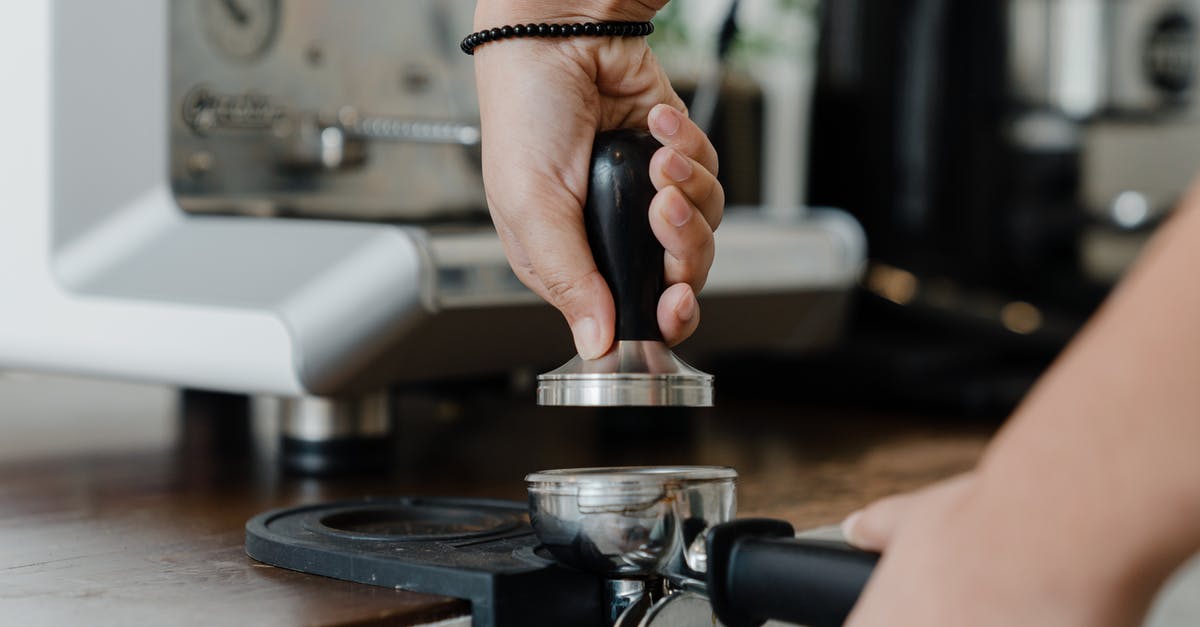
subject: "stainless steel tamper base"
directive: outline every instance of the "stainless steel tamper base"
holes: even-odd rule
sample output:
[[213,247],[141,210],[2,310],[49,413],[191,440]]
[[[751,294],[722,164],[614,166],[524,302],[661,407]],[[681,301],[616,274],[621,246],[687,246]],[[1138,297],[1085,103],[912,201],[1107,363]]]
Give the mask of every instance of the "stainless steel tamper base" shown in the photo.
[[585,360],[577,355],[561,367],[538,376],[537,404],[548,406],[682,406],[705,407],[713,405],[713,376],[696,369],[681,360],[661,341],[618,341],[613,349],[597,360]]

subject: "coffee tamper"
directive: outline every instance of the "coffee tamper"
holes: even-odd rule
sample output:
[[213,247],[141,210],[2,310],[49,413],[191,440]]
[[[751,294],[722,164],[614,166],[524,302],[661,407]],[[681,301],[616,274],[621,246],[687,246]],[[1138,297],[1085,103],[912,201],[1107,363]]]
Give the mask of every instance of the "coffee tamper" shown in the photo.
[[657,323],[656,307],[664,289],[663,248],[654,235],[649,222],[649,205],[656,192],[649,175],[649,161],[660,145],[648,132],[631,130],[616,130],[599,133],[594,140],[584,218],[588,241],[598,269],[607,282],[615,301],[616,321],[614,345],[606,355],[592,361],[576,356],[561,367],[538,376],[538,404],[553,406],[712,406],[713,376],[693,368],[674,355],[665,344]]

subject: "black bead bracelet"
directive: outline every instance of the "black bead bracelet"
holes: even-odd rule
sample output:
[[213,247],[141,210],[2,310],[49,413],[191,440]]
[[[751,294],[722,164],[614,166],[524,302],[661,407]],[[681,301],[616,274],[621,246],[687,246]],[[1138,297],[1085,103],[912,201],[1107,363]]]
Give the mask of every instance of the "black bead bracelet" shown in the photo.
[[539,37],[548,38],[585,36],[608,37],[640,37],[649,35],[655,30],[652,22],[593,22],[591,23],[551,24],[542,23],[538,24],[510,25],[478,31],[469,35],[462,40],[460,47],[463,52],[472,56],[476,47],[485,43],[505,39],[527,37]]

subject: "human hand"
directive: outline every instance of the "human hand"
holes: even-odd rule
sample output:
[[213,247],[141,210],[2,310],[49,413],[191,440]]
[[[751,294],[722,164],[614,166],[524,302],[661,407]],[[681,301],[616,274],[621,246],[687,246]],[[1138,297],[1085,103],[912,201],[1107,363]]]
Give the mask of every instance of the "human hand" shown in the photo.
[[[687,118],[683,104],[643,38],[568,38],[551,40],[526,38],[481,45],[475,52],[476,75],[481,109],[483,170],[489,208],[511,266],[521,281],[561,311],[570,325],[579,354],[588,360],[602,356],[613,343],[615,312],[612,296],[590,253],[582,218],[593,138],[598,131],[619,128],[647,128],[663,146],[652,158],[650,176],[658,192],[650,205],[650,225],[664,248],[666,288],[660,299],[656,316],[666,342],[676,344],[692,334],[700,321],[696,295],[704,285],[714,257],[713,231],[721,220],[725,194],[716,179],[717,155],[709,139]],[[564,4],[575,12],[588,3],[531,2],[479,2],[476,17],[476,29],[514,23],[567,22],[606,20],[641,21],[650,19],[665,2],[620,2],[598,14],[562,14]]]
[[1105,546],[1080,546],[1072,529],[1058,529],[1053,516],[1045,511],[997,512],[993,509],[1006,499],[994,497],[975,473],[967,473],[916,492],[885,498],[848,517],[842,527],[848,542],[865,549],[884,553],[848,623],[848,627],[907,626],[1012,626],[1096,627],[1138,625],[1155,589],[1122,565],[1118,551]]

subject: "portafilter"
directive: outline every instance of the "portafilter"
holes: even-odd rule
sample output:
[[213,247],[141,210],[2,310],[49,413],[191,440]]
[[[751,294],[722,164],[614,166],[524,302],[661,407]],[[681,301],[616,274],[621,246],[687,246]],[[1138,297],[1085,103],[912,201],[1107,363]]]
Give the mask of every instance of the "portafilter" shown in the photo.
[[657,321],[657,305],[664,288],[664,249],[651,231],[648,208],[656,192],[649,174],[650,159],[661,145],[647,132],[626,129],[600,132],[593,142],[588,189],[583,216],[589,245],[598,269],[612,292],[616,312],[614,344],[607,354],[595,360],[586,360],[577,355],[561,367],[539,376],[537,396],[539,405],[564,406],[712,406],[713,377],[686,364],[665,345]]
[[658,625],[654,617],[686,615],[710,624],[714,616],[728,627],[755,627],[772,618],[817,627],[841,625],[852,609],[877,560],[877,554],[856,550],[842,543],[797,539],[789,522],[766,519],[733,520],[736,508],[736,472],[731,468],[699,466],[586,468],[543,471],[527,475],[531,522],[540,542],[561,563],[606,578],[608,620],[621,627]]

